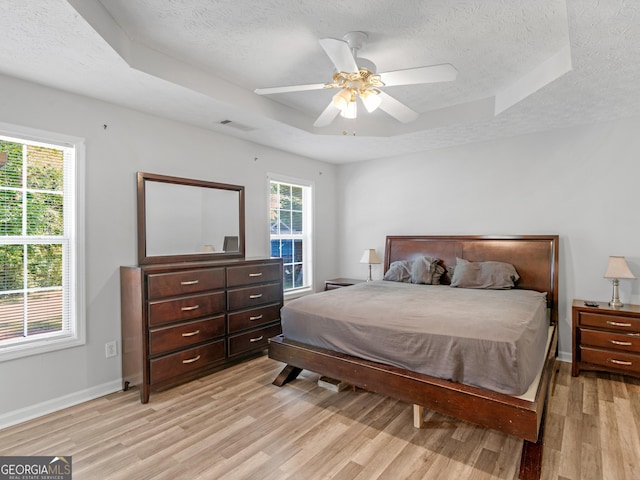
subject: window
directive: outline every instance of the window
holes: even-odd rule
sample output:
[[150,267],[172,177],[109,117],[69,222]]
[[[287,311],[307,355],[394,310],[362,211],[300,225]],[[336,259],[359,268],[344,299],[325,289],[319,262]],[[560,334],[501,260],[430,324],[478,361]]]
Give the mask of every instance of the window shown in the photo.
[[312,288],[312,223],[311,219],[312,205],[312,185],[270,179],[270,249],[272,257],[279,257],[283,258],[284,278],[284,293],[293,293]]
[[0,361],[84,343],[83,313],[79,305],[82,299],[79,274],[81,265],[78,205],[77,164],[79,145],[59,136],[0,125]]

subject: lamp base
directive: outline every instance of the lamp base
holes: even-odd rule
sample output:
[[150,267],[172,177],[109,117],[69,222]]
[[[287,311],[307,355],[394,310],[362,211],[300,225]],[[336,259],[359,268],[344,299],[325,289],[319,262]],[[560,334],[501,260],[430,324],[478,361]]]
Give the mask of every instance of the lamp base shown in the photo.
[[609,303],[609,305],[613,308],[619,308],[623,306],[624,304],[620,301],[619,294],[619,281],[618,279],[614,279],[612,280],[613,286],[613,292],[612,299]]

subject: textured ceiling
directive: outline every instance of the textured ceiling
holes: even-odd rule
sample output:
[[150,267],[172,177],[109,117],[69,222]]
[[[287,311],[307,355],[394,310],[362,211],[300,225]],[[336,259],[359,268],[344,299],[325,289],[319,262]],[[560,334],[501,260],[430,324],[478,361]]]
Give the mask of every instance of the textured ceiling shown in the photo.
[[[635,0],[477,0],[399,1],[379,0],[336,2],[301,0],[2,0],[0,73],[109,101],[313,158],[342,162],[384,157],[638,115],[640,104],[640,3]],[[356,122],[338,118],[328,127],[317,129],[312,124],[335,92],[326,90],[259,96],[252,92],[255,88],[331,81],[333,66],[318,42],[321,37],[340,38],[353,29],[368,33],[368,41],[358,54],[375,62],[378,72],[444,63],[452,63],[459,72],[455,82],[389,87],[384,91],[420,113],[418,120],[404,125],[382,112],[360,113]],[[233,121],[227,127],[218,123],[226,118]]]

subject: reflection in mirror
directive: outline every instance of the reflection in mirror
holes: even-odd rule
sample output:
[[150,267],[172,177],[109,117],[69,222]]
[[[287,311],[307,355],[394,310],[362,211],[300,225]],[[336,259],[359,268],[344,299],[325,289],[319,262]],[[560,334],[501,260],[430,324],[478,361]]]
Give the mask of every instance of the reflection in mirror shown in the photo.
[[[225,252],[238,252],[239,219],[236,211],[225,206],[238,204],[238,192],[155,182],[148,182],[146,188],[146,216],[147,256],[190,254],[200,252],[220,253]],[[230,248],[224,244],[225,238],[234,236],[236,240]]]
[[162,263],[171,261],[196,260],[218,257],[244,257],[244,187],[149,174],[138,172],[139,197],[139,263]]

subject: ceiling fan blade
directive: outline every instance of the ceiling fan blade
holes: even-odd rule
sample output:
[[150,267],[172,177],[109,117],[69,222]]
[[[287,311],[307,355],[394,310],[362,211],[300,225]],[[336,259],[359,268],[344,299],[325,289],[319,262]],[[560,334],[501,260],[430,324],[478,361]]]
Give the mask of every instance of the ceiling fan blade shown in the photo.
[[427,66],[387,72],[379,74],[383,83],[387,86],[407,85],[451,81],[455,80],[457,75],[457,70],[450,64],[441,64],[439,65]]
[[419,114],[389,95],[381,91],[379,94],[381,101],[379,108],[398,120],[403,123],[408,123],[415,120],[419,117]]
[[282,93],[324,89],[326,84],[320,83],[318,84],[310,84],[290,86],[271,87],[265,88],[258,88],[254,90],[255,93],[260,95]]
[[336,68],[338,72],[354,73],[359,71],[359,70],[348,43],[345,41],[332,38],[325,38],[318,41]]
[[329,125],[336,117],[338,115],[340,110],[331,103],[329,104],[319,117],[316,120],[313,125],[316,127],[323,127]]

